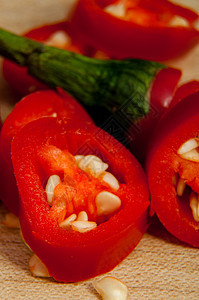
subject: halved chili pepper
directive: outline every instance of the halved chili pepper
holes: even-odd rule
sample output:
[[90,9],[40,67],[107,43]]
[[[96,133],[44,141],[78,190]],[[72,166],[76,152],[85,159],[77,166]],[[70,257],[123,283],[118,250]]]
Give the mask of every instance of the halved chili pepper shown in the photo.
[[198,150],[199,122],[199,91],[188,96],[176,105],[161,119],[151,140],[150,149],[147,160],[147,171],[149,184],[151,195],[152,213],[155,212],[166,229],[180,240],[199,248],[199,202],[198,198],[199,190],[199,183],[198,179],[199,169],[199,154]]
[[[43,43],[50,44],[60,48],[67,49],[73,52],[87,54],[86,47],[78,42],[78,38],[74,38],[69,35],[67,27],[67,21],[61,22],[36,28],[31,30],[24,34],[25,36]],[[27,68],[18,66],[18,65],[10,61],[5,59],[3,62],[3,74],[6,80],[10,85],[16,91],[21,95],[26,95],[36,90],[42,90],[47,88],[47,86],[34,78],[28,74]]]
[[[163,61],[180,55],[186,51],[199,41],[199,32],[193,26],[193,22],[197,20],[198,14],[190,10],[174,4],[166,0],[152,1],[147,0],[133,1],[127,1],[124,5],[124,17],[117,17],[105,11],[104,7],[109,4],[108,1],[86,0],[79,0],[75,11],[71,21],[71,32],[76,33],[82,36],[82,41],[87,44],[103,51],[111,57],[119,59],[132,57],[159,61]],[[176,16],[181,17],[188,22],[187,26],[171,25]],[[118,3],[118,1],[111,1],[110,5],[114,2]]]
[[[87,130],[81,129],[75,130],[63,121],[51,117],[38,119],[24,126],[15,137],[12,143],[12,161],[21,199],[19,216],[23,235],[27,243],[47,267],[51,276],[60,281],[71,282],[87,279],[110,270],[125,258],[137,244],[148,226],[148,216],[149,196],[144,172],[138,162],[128,150],[106,132],[94,126],[90,126]],[[89,155],[94,155],[104,168],[104,163],[108,169],[94,168],[100,172],[95,176],[90,165],[81,166],[82,158],[78,155],[84,155],[83,160]],[[74,221],[72,215],[77,215],[82,211],[86,212],[88,219],[87,228],[85,232],[85,223],[81,226]],[[47,181],[55,175],[59,177],[59,182],[51,192],[52,200],[48,198],[49,190]],[[107,171],[119,182],[116,190],[103,179]],[[103,207],[99,194],[108,192],[112,195],[111,200],[106,196]],[[121,204],[112,210],[115,202],[113,198],[119,200]],[[66,226],[69,217],[71,221]],[[109,206],[107,212],[107,202]],[[89,225],[93,228],[88,229]]]
[[39,91],[31,94],[25,97],[19,102],[18,102],[13,110],[4,122],[0,135],[0,150],[1,172],[0,193],[0,197],[4,203],[12,213],[18,215],[19,205],[18,192],[15,181],[11,159],[11,147],[12,139],[21,128],[26,124],[35,119],[47,116],[61,117],[66,119],[72,119],[74,123],[74,127],[80,128],[94,123],[82,106],[69,95],[60,89],[59,88],[57,93],[51,90]]

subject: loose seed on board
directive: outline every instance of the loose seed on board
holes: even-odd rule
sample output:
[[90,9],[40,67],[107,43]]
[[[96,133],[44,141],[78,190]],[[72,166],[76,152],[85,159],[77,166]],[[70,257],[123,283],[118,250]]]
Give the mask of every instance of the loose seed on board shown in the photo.
[[57,175],[51,175],[48,180],[46,186],[45,190],[47,195],[47,200],[49,205],[52,205],[53,198],[54,192],[55,187],[61,182],[60,177]]
[[107,276],[97,281],[96,279],[93,283],[93,286],[102,297],[103,300],[127,300],[128,295],[128,291],[127,287],[124,283],[117,279],[111,276]]
[[119,209],[121,205],[121,201],[119,197],[114,194],[111,193],[106,191],[102,191],[96,196],[96,200],[97,212],[98,216],[104,215],[108,215],[113,213]]
[[40,277],[52,277],[49,274],[49,273],[46,267],[42,262],[37,255],[34,254],[30,259],[29,262],[29,268],[33,276]]

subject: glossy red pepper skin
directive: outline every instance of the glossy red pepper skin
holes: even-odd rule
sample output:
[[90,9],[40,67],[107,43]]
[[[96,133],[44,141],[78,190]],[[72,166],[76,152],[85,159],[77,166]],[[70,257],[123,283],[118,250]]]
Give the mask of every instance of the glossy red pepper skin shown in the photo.
[[181,71],[177,69],[169,68],[165,69],[162,69],[157,75],[151,87],[150,94],[150,110],[148,115],[142,118],[137,122],[134,123],[130,126],[129,133],[131,140],[130,144],[130,148],[135,155],[140,161],[144,162],[148,149],[148,144],[150,140],[152,133],[158,121],[162,116],[170,107],[171,103],[173,103],[173,98],[179,81],[181,77]]
[[0,156],[1,172],[0,193],[0,197],[9,210],[18,216],[19,210],[19,203],[18,192],[13,172],[13,168],[11,158],[11,144],[14,137],[20,130],[23,126],[33,120],[46,116],[51,116],[53,115],[67,119],[72,119],[74,122],[74,126],[80,127],[81,126],[93,124],[92,120],[87,113],[79,103],[67,93],[60,89],[59,88],[57,93],[51,90],[39,91],[31,94],[25,97],[19,102],[18,102],[13,110],[4,122],[0,135]]
[[[129,58],[138,58],[150,60],[161,61],[167,60],[178,56],[182,54],[195,44],[199,42],[199,32],[190,24],[197,19],[198,15],[192,11],[178,6],[164,0],[160,1],[152,1],[140,1],[136,4],[148,12],[149,16],[151,14],[156,16],[156,9],[160,15],[160,19],[169,14],[172,18],[175,15],[183,16],[190,23],[187,27],[179,26],[173,27],[167,24],[160,25],[152,20],[145,24],[138,24],[132,20],[128,21],[115,17],[104,11],[104,7],[110,1],[84,0],[79,0],[75,11],[71,21],[71,32],[76,33],[80,36],[80,33],[84,43],[102,51],[103,51],[110,56],[118,59]],[[151,6],[153,7],[151,12]]]
[[170,107],[172,107],[182,100],[183,99],[189,95],[190,95],[198,91],[199,91],[199,81],[195,80],[188,82],[178,87],[172,100]]
[[[28,94],[37,90],[42,90],[48,88],[46,85],[35,79],[27,73],[27,68],[18,66],[18,65],[6,59],[3,62],[3,74],[6,80],[10,85],[18,94],[23,96]],[[49,39],[51,35],[58,31],[64,32],[68,35],[67,22],[61,22],[55,24],[47,25],[33,29],[25,34],[25,36],[37,41],[41,42],[45,42]],[[79,43],[77,38],[75,39],[72,38],[72,42],[70,46],[67,46],[67,50],[75,52],[84,54],[86,53],[86,49],[83,45]]]
[[170,233],[179,239],[195,247],[199,247],[199,224],[194,220],[189,203],[189,191],[186,191],[182,197],[177,196],[175,188],[172,182],[172,178],[176,172],[184,180],[189,187],[197,193],[199,193],[199,186],[196,179],[199,173],[199,167],[198,163],[185,160],[178,155],[177,152],[181,145],[191,138],[196,138],[199,134],[199,91],[193,94],[188,96],[176,105],[161,119],[151,140],[150,149],[148,154],[146,166],[151,197],[151,215],[155,212],[162,223]]
[[[140,165],[130,152],[110,135],[97,127],[92,126],[87,130],[74,130],[62,121],[58,121],[52,118],[43,118],[32,122],[26,125],[15,137],[12,144],[12,159],[15,173],[21,198],[20,212],[19,216],[23,235],[27,243],[40,258],[48,268],[50,275],[59,281],[68,282],[73,282],[87,279],[109,271],[125,258],[138,243],[148,226],[148,217],[149,195],[144,173]],[[42,182],[48,174],[44,174],[38,164],[38,153],[42,153],[42,148],[47,145],[54,145],[60,149],[67,149],[73,154],[92,154],[97,155],[109,164],[110,170],[123,184],[118,192],[122,200],[122,208],[113,216],[107,221],[99,225],[93,230],[83,233],[61,229],[57,223],[49,217],[50,208],[47,202]],[[26,142],[24,146],[24,139]]]

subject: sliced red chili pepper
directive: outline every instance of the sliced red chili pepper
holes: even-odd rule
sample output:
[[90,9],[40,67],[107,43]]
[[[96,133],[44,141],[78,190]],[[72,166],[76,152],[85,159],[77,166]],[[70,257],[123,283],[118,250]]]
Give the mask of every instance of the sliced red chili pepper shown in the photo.
[[[78,130],[68,129],[67,124],[52,118],[43,118],[32,122],[23,127],[15,137],[12,144],[12,158],[16,177],[21,199],[20,214],[19,216],[24,239],[47,267],[50,274],[57,280],[67,282],[72,282],[86,279],[108,271],[114,267],[129,254],[132,249],[136,246],[148,225],[147,214],[149,202],[148,197],[148,191],[144,172],[139,164],[129,151],[111,136],[102,130],[92,126],[87,130]],[[119,189],[113,193],[121,199],[121,205],[117,211],[105,221],[98,221],[92,213],[97,214],[98,208],[95,200],[97,192],[108,188],[97,178],[75,166],[74,155],[86,155],[88,154],[96,155],[109,165],[108,171],[114,175],[119,182]],[[72,205],[70,212],[77,214],[83,207],[87,212],[90,219],[98,225],[92,230],[83,233],[75,230],[62,228],[60,223],[68,212],[62,208],[68,208]],[[51,207],[46,196],[45,186],[46,180],[53,174],[59,175],[61,182],[55,192],[55,196],[65,184],[65,194],[61,193],[62,197],[54,200]],[[82,198],[78,199],[79,191]]]
[[188,96],[172,108],[159,122],[157,128],[151,141],[150,149],[147,160],[147,168],[148,178],[151,195],[152,213],[155,211],[160,220],[170,233],[171,233],[179,239],[194,246],[199,247],[199,202],[198,198],[199,190],[199,183],[198,179],[199,169],[199,156],[198,147],[199,125],[199,91]]
[[[35,79],[27,73],[27,68],[21,67],[10,61],[5,59],[3,62],[3,74],[6,80],[14,89],[16,91],[21,95],[26,95],[36,90],[40,90],[47,89],[46,85]],[[53,37],[56,33],[61,33],[66,36],[66,42],[61,44],[60,46],[56,43],[55,47],[60,47],[68,50],[79,53],[86,54],[86,50],[84,46],[80,45],[77,39],[78,38],[74,39],[69,36],[67,26],[67,22],[62,22],[54,24],[48,25],[36,28],[26,33],[25,36],[37,41],[42,42],[49,42]]]
[[[103,51],[111,57],[122,59],[132,57],[151,60],[160,61],[166,60],[182,54],[199,41],[199,32],[191,25],[198,17],[197,13],[164,0],[160,1],[132,1],[133,7],[131,15],[135,9],[136,14],[132,20],[128,21],[124,19],[115,17],[104,10],[103,8],[106,2],[101,5],[99,1],[93,0],[79,0],[75,11],[71,21],[71,32],[76,33],[82,36],[82,41],[96,49]],[[173,26],[169,24],[176,15],[184,18],[189,24],[186,26]],[[162,18],[162,22],[158,21]],[[146,20],[145,15],[148,19]],[[166,22],[164,21],[166,17]]]
[[93,124],[92,120],[80,104],[73,98],[59,88],[58,93],[50,90],[36,92],[24,97],[21,101],[17,103],[15,107],[4,123],[1,131],[0,140],[0,149],[1,171],[0,196],[2,200],[11,212],[18,215],[19,204],[18,195],[15,179],[14,177],[11,159],[11,143],[13,138],[20,129],[26,124],[35,119],[46,116],[51,116],[60,117],[68,119],[72,119],[74,123],[73,126],[77,128]]

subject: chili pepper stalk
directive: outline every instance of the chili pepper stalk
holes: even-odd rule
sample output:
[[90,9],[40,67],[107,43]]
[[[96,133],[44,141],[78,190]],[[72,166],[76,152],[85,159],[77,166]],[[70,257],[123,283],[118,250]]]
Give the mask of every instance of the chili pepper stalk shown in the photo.
[[117,110],[126,104],[125,111],[132,120],[136,120],[149,112],[149,89],[158,71],[166,67],[162,64],[150,61],[136,59],[114,60],[98,60],[68,51],[47,46],[27,38],[13,34],[3,29],[0,29],[0,55],[1,55],[20,65],[28,68],[28,72],[33,76],[53,88],[59,87],[63,88],[83,104],[89,106],[96,105],[101,105],[110,111]]

